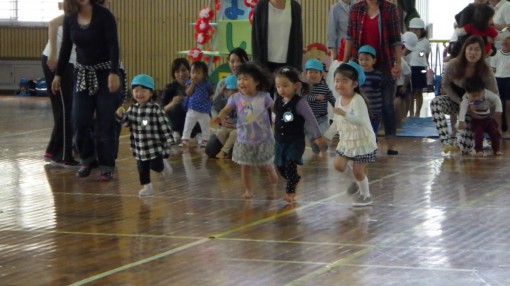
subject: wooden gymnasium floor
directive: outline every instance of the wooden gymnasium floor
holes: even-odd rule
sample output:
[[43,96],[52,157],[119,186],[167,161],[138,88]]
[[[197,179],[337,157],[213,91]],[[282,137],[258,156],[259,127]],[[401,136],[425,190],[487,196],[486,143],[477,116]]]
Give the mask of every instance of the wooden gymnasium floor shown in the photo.
[[[85,179],[75,178],[73,170],[50,167],[41,158],[51,130],[52,120],[47,98],[23,98],[2,96],[0,100],[1,189],[0,196],[0,285],[379,285],[510,285],[510,194],[509,143],[504,141],[502,158],[486,157],[478,159],[443,154],[437,140],[404,138],[398,139],[400,155],[393,157],[380,155],[368,172],[375,205],[369,208],[352,209],[350,198],[344,193],[348,183],[332,169],[332,151],[325,160],[311,158],[310,150],[305,155],[305,165],[300,169],[303,179],[296,206],[288,206],[281,200],[284,190],[283,180],[274,188],[269,187],[264,176],[255,175],[256,198],[243,201],[239,168],[229,161],[207,159],[199,148],[184,152],[175,146],[170,161],[175,171],[169,181],[154,181],[158,190],[153,198],[142,200],[137,197],[139,186],[135,163],[128,149],[128,138],[124,130],[115,181],[99,183],[96,173]],[[381,151],[387,150],[381,141]]]

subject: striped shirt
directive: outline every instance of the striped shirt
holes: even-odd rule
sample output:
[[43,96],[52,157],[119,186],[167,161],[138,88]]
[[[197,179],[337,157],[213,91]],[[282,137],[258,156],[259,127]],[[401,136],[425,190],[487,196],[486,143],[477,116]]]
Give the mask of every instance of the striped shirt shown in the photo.
[[[328,115],[328,111],[327,107],[328,101],[334,108],[336,100],[332,94],[329,88],[323,79],[322,79],[320,83],[311,85],[309,94],[305,97],[312,111],[316,118]],[[317,96],[325,96],[324,100],[317,100]]]
[[370,112],[373,114],[381,114],[382,110],[382,72],[373,70],[375,71],[365,72],[366,80],[364,84],[360,88],[362,92],[367,98],[370,104]]

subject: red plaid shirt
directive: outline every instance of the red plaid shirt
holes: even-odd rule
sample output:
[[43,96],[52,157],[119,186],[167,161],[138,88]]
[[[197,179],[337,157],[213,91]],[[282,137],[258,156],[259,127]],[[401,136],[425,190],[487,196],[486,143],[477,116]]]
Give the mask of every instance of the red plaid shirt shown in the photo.
[[[402,45],[401,40],[401,33],[400,26],[401,22],[398,13],[396,5],[384,0],[378,0],[380,13],[379,16],[379,30],[381,42],[380,47],[376,49],[382,52],[377,54],[377,62],[381,71],[386,72],[390,72],[396,60],[393,51],[393,47],[397,45]],[[351,6],[349,21],[349,25],[347,31],[347,39],[352,41],[352,47],[353,51],[357,51],[364,43],[362,41],[363,36],[364,20],[367,15],[368,9],[368,5],[365,1],[361,1]],[[357,55],[351,55],[356,58],[357,58]]]

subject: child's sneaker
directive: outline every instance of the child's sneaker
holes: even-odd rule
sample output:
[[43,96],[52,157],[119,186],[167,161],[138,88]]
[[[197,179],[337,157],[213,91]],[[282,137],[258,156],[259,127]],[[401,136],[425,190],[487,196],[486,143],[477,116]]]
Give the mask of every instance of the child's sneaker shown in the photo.
[[139,196],[151,196],[152,194],[152,185],[150,182],[149,184],[143,185],[143,188],[138,192]]
[[356,182],[352,182],[348,189],[347,190],[347,194],[353,196],[351,195],[355,195],[357,192],[358,194],[359,186]]
[[364,196],[360,194],[355,196],[354,195],[353,201],[354,199],[352,206],[354,207],[358,207],[369,206],[373,204],[373,200],[371,196]]

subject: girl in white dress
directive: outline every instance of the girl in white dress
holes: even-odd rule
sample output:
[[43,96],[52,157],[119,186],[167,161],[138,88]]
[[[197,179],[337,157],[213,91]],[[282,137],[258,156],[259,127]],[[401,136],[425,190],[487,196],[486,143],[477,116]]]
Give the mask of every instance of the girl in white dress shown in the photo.
[[369,110],[367,100],[361,93],[359,88],[365,81],[365,75],[363,70],[356,62],[350,62],[341,64],[336,70],[334,74],[335,81],[334,85],[336,92],[340,95],[335,105],[333,123],[324,136],[330,140],[337,132],[340,138],[336,149],[337,155],[334,160],[334,168],[341,173],[348,177],[352,183],[348,190],[348,194],[353,195],[353,206],[368,206],[373,204],[373,200],[370,194],[369,188],[368,179],[364,171],[366,164],[375,162],[377,147],[376,138],[370,122]]

